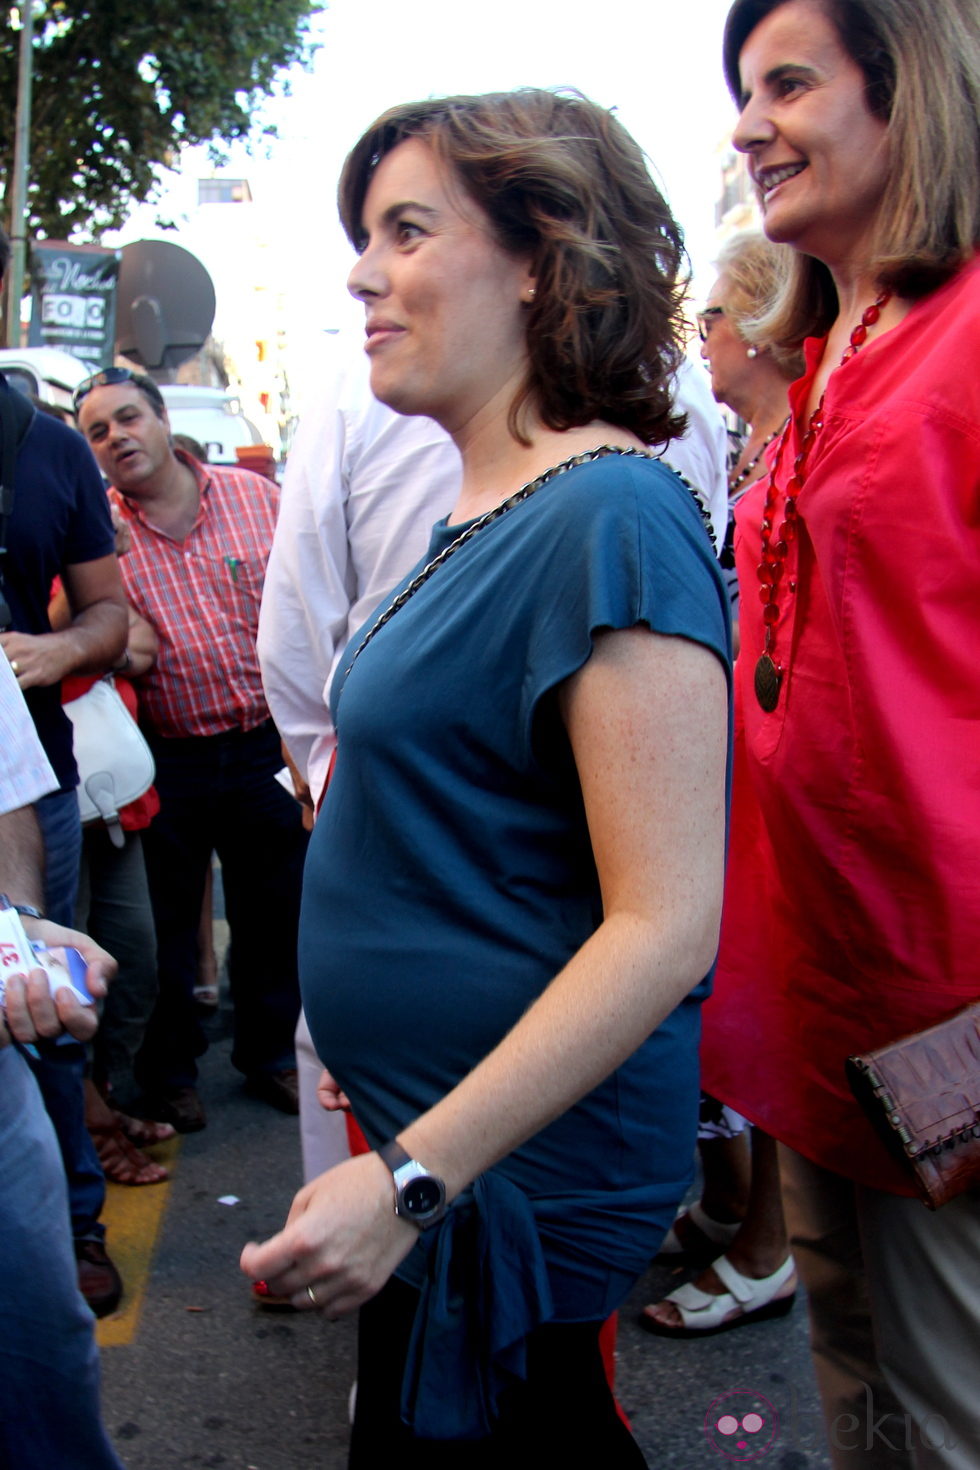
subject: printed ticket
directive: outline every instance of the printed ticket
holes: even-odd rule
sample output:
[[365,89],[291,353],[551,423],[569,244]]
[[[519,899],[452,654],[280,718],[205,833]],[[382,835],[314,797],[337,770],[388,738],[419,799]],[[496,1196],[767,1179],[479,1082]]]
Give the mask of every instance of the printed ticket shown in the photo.
[[33,945],[26,935],[20,916],[14,908],[0,909],[0,1007],[4,1005],[7,981],[13,977],[25,977],[30,970],[42,969],[47,973],[52,993],[67,986],[82,1004],[91,1005],[94,1001],[86,985],[87,965],[82,955],[75,948],[60,946],[49,948]]

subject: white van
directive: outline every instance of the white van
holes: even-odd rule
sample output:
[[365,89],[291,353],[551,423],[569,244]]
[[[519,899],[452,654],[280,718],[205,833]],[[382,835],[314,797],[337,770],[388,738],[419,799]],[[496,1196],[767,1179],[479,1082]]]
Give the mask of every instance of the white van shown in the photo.
[[94,371],[91,366],[69,353],[56,347],[0,349],[0,368],[11,385],[26,394],[71,413],[73,390]]
[[235,393],[221,388],[163,384],[159,387],[166,404],[172,432],[189,436],[204,448],[209,463],[237,464],[236,451],[237,447],[262,443],[258,429],[243,414],[240,401]]
[[[262,443],[261,435],[253,423],[244,416],[238,396],[233,392],[217,387],[160,384],[173,432],[188,435],[203,447],[210,463],[237,464],[236,447]],[[0,349],[0,367],[11,386],[71,413],[73,391],[94,371],[90,365],[61,349],[42,347],[38,348]]]

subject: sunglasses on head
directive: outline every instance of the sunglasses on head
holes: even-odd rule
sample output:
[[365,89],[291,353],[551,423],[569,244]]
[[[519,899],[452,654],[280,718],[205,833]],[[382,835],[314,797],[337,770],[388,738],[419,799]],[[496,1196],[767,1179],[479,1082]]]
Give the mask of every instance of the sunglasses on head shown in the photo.
[[122,367],[110,367],[97,372],[86,379],[75,389],[72,399],[73,410],[76,414],[85,398],[93,389],[103,386],[109,386],[136,381],[138,375],[130,369]]

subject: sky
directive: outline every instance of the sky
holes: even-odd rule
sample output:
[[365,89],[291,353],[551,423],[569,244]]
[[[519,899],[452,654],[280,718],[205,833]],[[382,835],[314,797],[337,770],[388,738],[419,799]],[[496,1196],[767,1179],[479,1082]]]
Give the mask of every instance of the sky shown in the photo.
[[[315,24],[320,46],[311,72],[293,71],[291,97],[265,106],[261,120],[276,123],[280,137],[266,157],[235,152],[233,170],[248,178],[256,204],[254,214],[266,240],[260,267],[284,294],[290,340],[301,350],[311,350],[318,334],[358,323],[362,313],[346,294],[345,281],[353,258],[336,217],[336,183],[344,157],[363,130],[389,105],[422,97],[506,89],[524,85],[576,87],[597,102],[612,108],[648,155],[675,214],[685,230],[695,270],[695,294],[703,297],[711,283],[715,201],[719,183],[718,148],[734,124],[734,111],[722,79],[720,53],[727,0],[496,0],[480,9],[451,0],[334,0]],[[141,208],[115,238],[116,243],[161,235],[153,224],[155,212],[167,213],[177,194],[162,199],[156,210]],[[223,287],[221,263],[206,259],[218,291],[217,333],[234,294]],[[182,161],[185,175],[210,173],[202,151]]]

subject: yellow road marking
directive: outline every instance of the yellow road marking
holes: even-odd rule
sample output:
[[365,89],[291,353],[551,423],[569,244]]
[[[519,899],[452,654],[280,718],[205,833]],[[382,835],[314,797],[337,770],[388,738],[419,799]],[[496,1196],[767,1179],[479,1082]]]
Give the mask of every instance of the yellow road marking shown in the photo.
[[106,1202],[101,1218],[107,1230],[107,1249],[123,1280],[124,1294],[119,1311],[95,1324],[99,1348],[127,1345],[134,1339],[138,1326],[151,1268],[154,1249],[169,1198],[181,1142],[178,1137],[147,1150],[154,1160],[167,1165],[172,1179],[162,1184],[131,1186],[108,1183]]

